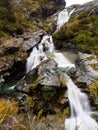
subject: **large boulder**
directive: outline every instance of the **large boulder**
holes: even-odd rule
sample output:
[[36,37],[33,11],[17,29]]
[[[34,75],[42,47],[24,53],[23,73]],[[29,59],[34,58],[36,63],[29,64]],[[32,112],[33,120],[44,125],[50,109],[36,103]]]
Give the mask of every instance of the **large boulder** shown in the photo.
[[[57,63],[53,60],[48,60],[44,61],[34,69],[32,70],[19,82],[17,84],[15,87],[16,91],[18,91],[18,96],[20,91],[20,93],[24,94],[28,95],[29,98],[31,98],[31,103],[32,101],[33,106],[31,106],[32,109],[34,113],[38,113],[42,108],[44,114],[45,113],[56,113],[57,108],[62,110],[68,106],[68,101],[65,96],[66,92],[66,81],[64,75],[59,71],[58,71],[57,67]],[[19,100],[19,104],[21,101],[23,105],[24,96]],[[26,106],[24,104],[24,111]],[[21,107],[20,108],[21,110]]]

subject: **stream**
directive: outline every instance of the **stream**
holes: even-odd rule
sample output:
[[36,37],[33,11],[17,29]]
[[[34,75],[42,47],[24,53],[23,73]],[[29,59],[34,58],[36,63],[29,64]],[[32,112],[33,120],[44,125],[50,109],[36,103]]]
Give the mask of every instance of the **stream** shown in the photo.
[[[92,118],[91,117],[91,112],[89,103],[87,95],[81,92],[79,89],[73,82],[69,76],[65,74],[65,78],[67,81],[66,86],[67,84],[68,93],[68,97],[71,111],[71,115],[70,118],[66,119],[65,120],[65,126],[66,130],[97,130],[98,126],[96,121]],[[75,68],[75,64],[71,63],[62,53],[58,52],[53,48],[55,48],[53,42],[52,36],[48,35],[43,36],[41,43],[38,45],[38,49],[37,47],[34,47],[30,55],[27,60],[27,73],[33,69],[43,61],[50,58],[50,59],[54,59],[58,65],[58,68],[62,69],[69,70],[72,68]],[[57,29],[58,29],[66,22],[67,22],[70,16],[70,14],[68,15],[67,9],[64,9],[59,15],[57,25],[58,23]]]

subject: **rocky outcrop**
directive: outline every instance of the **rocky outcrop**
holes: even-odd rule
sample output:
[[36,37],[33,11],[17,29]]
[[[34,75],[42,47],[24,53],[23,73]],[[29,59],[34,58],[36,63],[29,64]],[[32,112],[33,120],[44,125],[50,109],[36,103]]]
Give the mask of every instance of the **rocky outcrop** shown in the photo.
[[[57,108],[58,109],[62,110],[67,107],[68,103],[68,101],[66,97],[65,98],[66,88],[66,81],[64,76],[61,72],[57,70],[57,63],[53,60],[47,60],[45,61],[44,61],[34,69],[31,71],[19,82],[17,84],[15,87],[16,91],[18,91],[18,95],[20,91],[20,93],[28,95],[31,100],[32,104],[34,104],[31,109],[32,109],[34,113],[38,113],[42,108],[44,114],[49,113],[56,113]],[[24,95],[19,102],[21,104],[20,102],[22,102],[23,105]],[[25,107],[24,105],[24,111],[25,109],[26,105]],[[26,100],[25,101],[26,103]],[[21,107],[20,108],[21,110]]]
[[38,44],[41,40],[41,36],[44,35],[44,31],[40,31],[42,30],[39,31],[34,33],[32,32],[27,32],[22,35],[21,35],[16,38],[12,38],[6,41],[2,44],[1,43],[0,49],[1,47],[0,54],[0,81],[1,85],[5,80],[15,79],[19,79],[25,74],[26,66],[26,61],[29,54],[33,47],[34,46]]
[[98,103],[97,96],[98,98],[98,61],[96,56],[94,55],[92,55],[80,53],[79,53],[78,57],[79,56],[76,60],[76,68],[73,68],[69,70],[68,75],[72,78],[79,88],[81,88],[81,92],[82,91],[88,94],[89,96],[90,102],[95,110],[97,109]]
[[93,1],[85,3],[84,4],[79,6],[75,9],[74,13],[77,13],[83,11],[87,9],[91,9],[93,7],[91,6],[95,6],[94,5]]
[[64,8],[66,4],[64,0],[59,0],[61,1],[57,0],[48,0],[46,1],[41,3],[39,7],[38,9],[37,7],[37,9],[33,11],[32,9],[30,12],[30,18],[34,18],[32,19],[37,18],[44,18],[49,16],[55,13],[59,10],[65,9]]

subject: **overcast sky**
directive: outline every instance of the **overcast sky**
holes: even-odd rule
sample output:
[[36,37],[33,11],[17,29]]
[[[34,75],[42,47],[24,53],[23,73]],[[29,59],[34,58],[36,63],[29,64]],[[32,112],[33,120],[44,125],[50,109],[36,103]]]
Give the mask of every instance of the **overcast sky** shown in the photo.
[[65,0],[66,2],[66,7],[73,4],[82,4],[90,1],[92,0]]

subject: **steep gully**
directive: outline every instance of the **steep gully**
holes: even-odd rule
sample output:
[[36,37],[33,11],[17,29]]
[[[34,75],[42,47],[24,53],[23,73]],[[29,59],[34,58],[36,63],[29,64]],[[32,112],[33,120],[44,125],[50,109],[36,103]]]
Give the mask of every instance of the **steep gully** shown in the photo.
[[[98,126],[95,120],[90,117],[91,112],[87,95],[81,92],[73,82],[70,77],[66,74],[64,74],[66,79],[67,83],[66,83],[68,91],[68,97],[70,106],[71,114],[70,118],[66,119],[65,120],[65,126],[66,130],[97,130],[98,128]],[[58,68],[61,68],[69,70],[71,68],[76,66],[70,62],[62,53],[57,52],[54,48],[53,40],[51,35],[44,35],[38,47],[35,46],[32,51],[30,55],[27,60],[27,73],[33,69],[43,61],[49,58],[53,59],[57,62],[58,66]],[[67,9],[63,9],[65,10],[61,11],[58,17],[57,26],[57,30],[61,28],[60,27],[65,23],[68,22],[70,15],[73,13],[74,9],[69,15]]]

